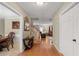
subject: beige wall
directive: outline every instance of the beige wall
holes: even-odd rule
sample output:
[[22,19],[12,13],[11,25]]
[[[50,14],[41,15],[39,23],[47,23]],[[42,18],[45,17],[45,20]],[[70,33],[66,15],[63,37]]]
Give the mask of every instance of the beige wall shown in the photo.
[[0,35],[3,35],[4,37],[4,31],[5,27],[4,26],[4,19],[0,19]]
[[53,20],[53,40],[54,44],[58,50],[59,48],[59,17],[60,16],[56,15]]

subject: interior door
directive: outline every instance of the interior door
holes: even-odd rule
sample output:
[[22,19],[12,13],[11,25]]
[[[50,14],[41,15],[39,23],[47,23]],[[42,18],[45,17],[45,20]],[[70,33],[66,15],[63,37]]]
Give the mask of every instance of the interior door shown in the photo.
[[73,40],[72,38],[73,44],[73,53],[74,51],[73,55],[78,55],[79,57],[79,4],[76,5],[76,6],[71,9],[71,13],[73,21]]
[[62,52],[63,50],[64,55],[78,55],[79,57],[79,4],[78,4],[72,8],[64,14],[62,15],[61,20],[61,37],[62,35],[61,44],[62,42],[61,47]]
[[73,8],[73,12],[71,13],[73,13],[74,21],[74,37],[76,41],[75,44],[74,52],[75,51],[77,56],[79,56],[79,4],[78,4]]
[[74,51],[73,53],[73,47],[74,49],[73,44],[73,40],[72,42],[73,36],[73,31],[74,27],[73,24],[74,26],[73,21],[74,23],[71,13],[71,11],[68,11],[68,12],[62,15],[61,20],[61,44],[60,42],[61,46],[61,50],[64,55],[69,56],[73,55]]

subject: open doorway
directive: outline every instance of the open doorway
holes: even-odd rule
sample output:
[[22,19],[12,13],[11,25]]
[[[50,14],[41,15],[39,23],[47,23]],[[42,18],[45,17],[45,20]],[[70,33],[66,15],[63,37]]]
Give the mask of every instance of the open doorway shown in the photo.
[[[23,35],[24,33],[23,38],[23,45],[24,47],[23,48],[24,50],[22,54],[20,55],[33,55],[31,56],[36,55],[34,56],[38,55],[42,56],[43,55],[47,56],[48,54],[49,56],[54,54],[53,53],[56,53],[57,53],[58,56],[59,54],[60,56],[60,54],[54,46],[53,43],[53,26],[52,19],[53,21],[54,12],[55,12],[60,8],[63,3],[55,2],[45,2],[44,5],[40,6],[37,5],[36,2],[19,2],[21,3],[17,3],[22,7],[23,7],[23,8],[27,13],[28,16],[24,17],[27,18],[25,20],[27,21],[24,21],[24,28]],[[53,12],[50,12],[51,11]],[[55,54],[54,55],[57,55]]]
[[[20,16],[15,13],[5,6],[6,5],[0,4],[0,16],[1,14],[0,19],[0,55],[3,56],[7,56],[18,55],[20,52],[20,44],[21,38],[20,40],[21,36],[21,21]],[[21,46],[21,48],[22,48],[22,47]]]

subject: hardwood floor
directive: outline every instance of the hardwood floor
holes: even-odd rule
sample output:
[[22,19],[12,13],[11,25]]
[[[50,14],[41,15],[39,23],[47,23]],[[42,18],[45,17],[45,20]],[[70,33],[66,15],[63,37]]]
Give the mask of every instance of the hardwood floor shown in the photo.
[[53,46],[50,45],[48,39],[42,39],[41,43],[39,44],[34,44],[34,46],[29,50],[27,50],[20,54],[20,56],[63,56],[63,54],[62,54],[56,50],[56,49],[53,44]]

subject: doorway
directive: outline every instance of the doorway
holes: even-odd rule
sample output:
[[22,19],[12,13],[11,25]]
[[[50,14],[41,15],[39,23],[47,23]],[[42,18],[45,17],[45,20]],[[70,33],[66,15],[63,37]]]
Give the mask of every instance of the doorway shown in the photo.
[[77,55],[75,56],[79,55],[79,12],[78,14],[79,10],[79,3],[77,4],[72,8],[66,12],[67,13],[62,14],[60,22],[61,33],[60,36],[60,48],[61,46],[60,50],[64,53],[64,55],[72,56],[73,54],[73,56]]

